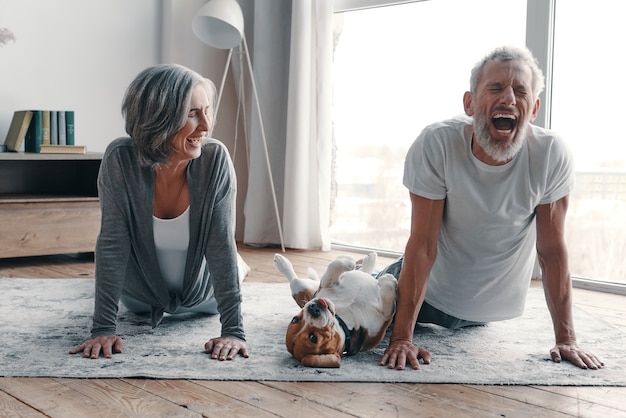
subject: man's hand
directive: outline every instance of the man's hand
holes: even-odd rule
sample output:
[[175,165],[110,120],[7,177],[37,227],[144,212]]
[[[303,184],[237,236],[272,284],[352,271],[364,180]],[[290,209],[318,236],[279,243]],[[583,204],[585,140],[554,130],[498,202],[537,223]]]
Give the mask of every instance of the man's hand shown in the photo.
[[593,354],[578,346],[576,342],[570,342],[568,343],[557,343],[550,351],[551,357],[553,361],[559,363],[564,358],[582,369],[601,369],[605,364]]
[[122,353],[122,338],[115,336],[100,336],[91,339],[73,348],[69,352],[69,354],[75,354],[82,351],[83,357],[88,358],[95,359],[99,358],[101,351],[105,359],[106,358],[111,358],[113,353]]
[[210,354],[212,359],[225,360],[232,360],[238,353],[245,358],[249,357],[246,343],[238,339],[231,337],[217,337],[209,340],[205,345],[205,351]]
[[423,348],[416,346],[410,341],[398,340],[390,343],[385,352],[379,364],[382,366],[386,366],[391,369],[403,370],[405,367],[408,359],[409,365],[415,370],[419,370],[420,359],[422,359],[425,364],[430,364],[431,358],[431,353]]

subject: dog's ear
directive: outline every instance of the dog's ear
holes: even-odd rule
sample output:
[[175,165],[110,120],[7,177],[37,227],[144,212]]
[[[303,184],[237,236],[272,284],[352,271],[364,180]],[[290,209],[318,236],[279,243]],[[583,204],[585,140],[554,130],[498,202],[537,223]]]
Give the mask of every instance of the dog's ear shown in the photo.
[[333,354],[307,355],[301,359],[301,364],[307,367],[334,368],[340,368],[341,357],[339,354],[335,353]]
[[301,310],[297,315],[293,317],[290,323],[287,328],[285,339],[286,347],[290,354],[294,355],[296,341],[298,332],[301,330],[304,325],[303,317],[303,313]]

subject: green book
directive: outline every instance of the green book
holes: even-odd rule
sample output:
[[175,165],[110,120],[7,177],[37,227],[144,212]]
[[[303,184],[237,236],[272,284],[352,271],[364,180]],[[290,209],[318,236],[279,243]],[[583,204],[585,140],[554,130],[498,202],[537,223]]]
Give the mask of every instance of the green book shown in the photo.
[[74,111],[67,111],[65,112],[66,134],[66,145],[75,145],[75,136],[74,132],[75,128],[74,121]]
[[26,134],[25,143],[25,152],[39,153],[41,149],[43,133],[43,112],[40,110],[32,110],[32,119]]

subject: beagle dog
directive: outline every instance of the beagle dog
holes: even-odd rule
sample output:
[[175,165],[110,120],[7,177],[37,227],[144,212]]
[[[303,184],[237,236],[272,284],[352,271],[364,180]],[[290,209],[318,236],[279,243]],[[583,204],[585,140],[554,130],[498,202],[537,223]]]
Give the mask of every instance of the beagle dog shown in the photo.
[[385,274],[377,280],[371,274],[376,264],[377,253],[371,253],[363,261],[362,269],[356,270],[355,260],[347,256],[340,256],[330,263],[320,280],[312,267],[308,272],[308,278],[298,278],[290,261],[280,254],[275,254],[274,261],[275,268],[289,280],[292,297],[302,309],[291,321],[286,331],[286,345],[289,352],[305,366],[312,367],[340,367],[342,355],[352,355],[375,347],[382,341],[395,313],[397,281],[393,275]]

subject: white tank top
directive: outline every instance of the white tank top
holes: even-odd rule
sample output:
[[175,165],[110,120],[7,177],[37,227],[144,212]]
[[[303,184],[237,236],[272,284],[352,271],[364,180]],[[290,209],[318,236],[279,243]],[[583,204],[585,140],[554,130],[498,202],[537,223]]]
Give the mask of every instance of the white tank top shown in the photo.
[[161,219],[153,216],[153,231],[158,261],[162,275],[169,290],[182,293],[184,273],[189,242],[189,207],[179,216],[172,219]]

